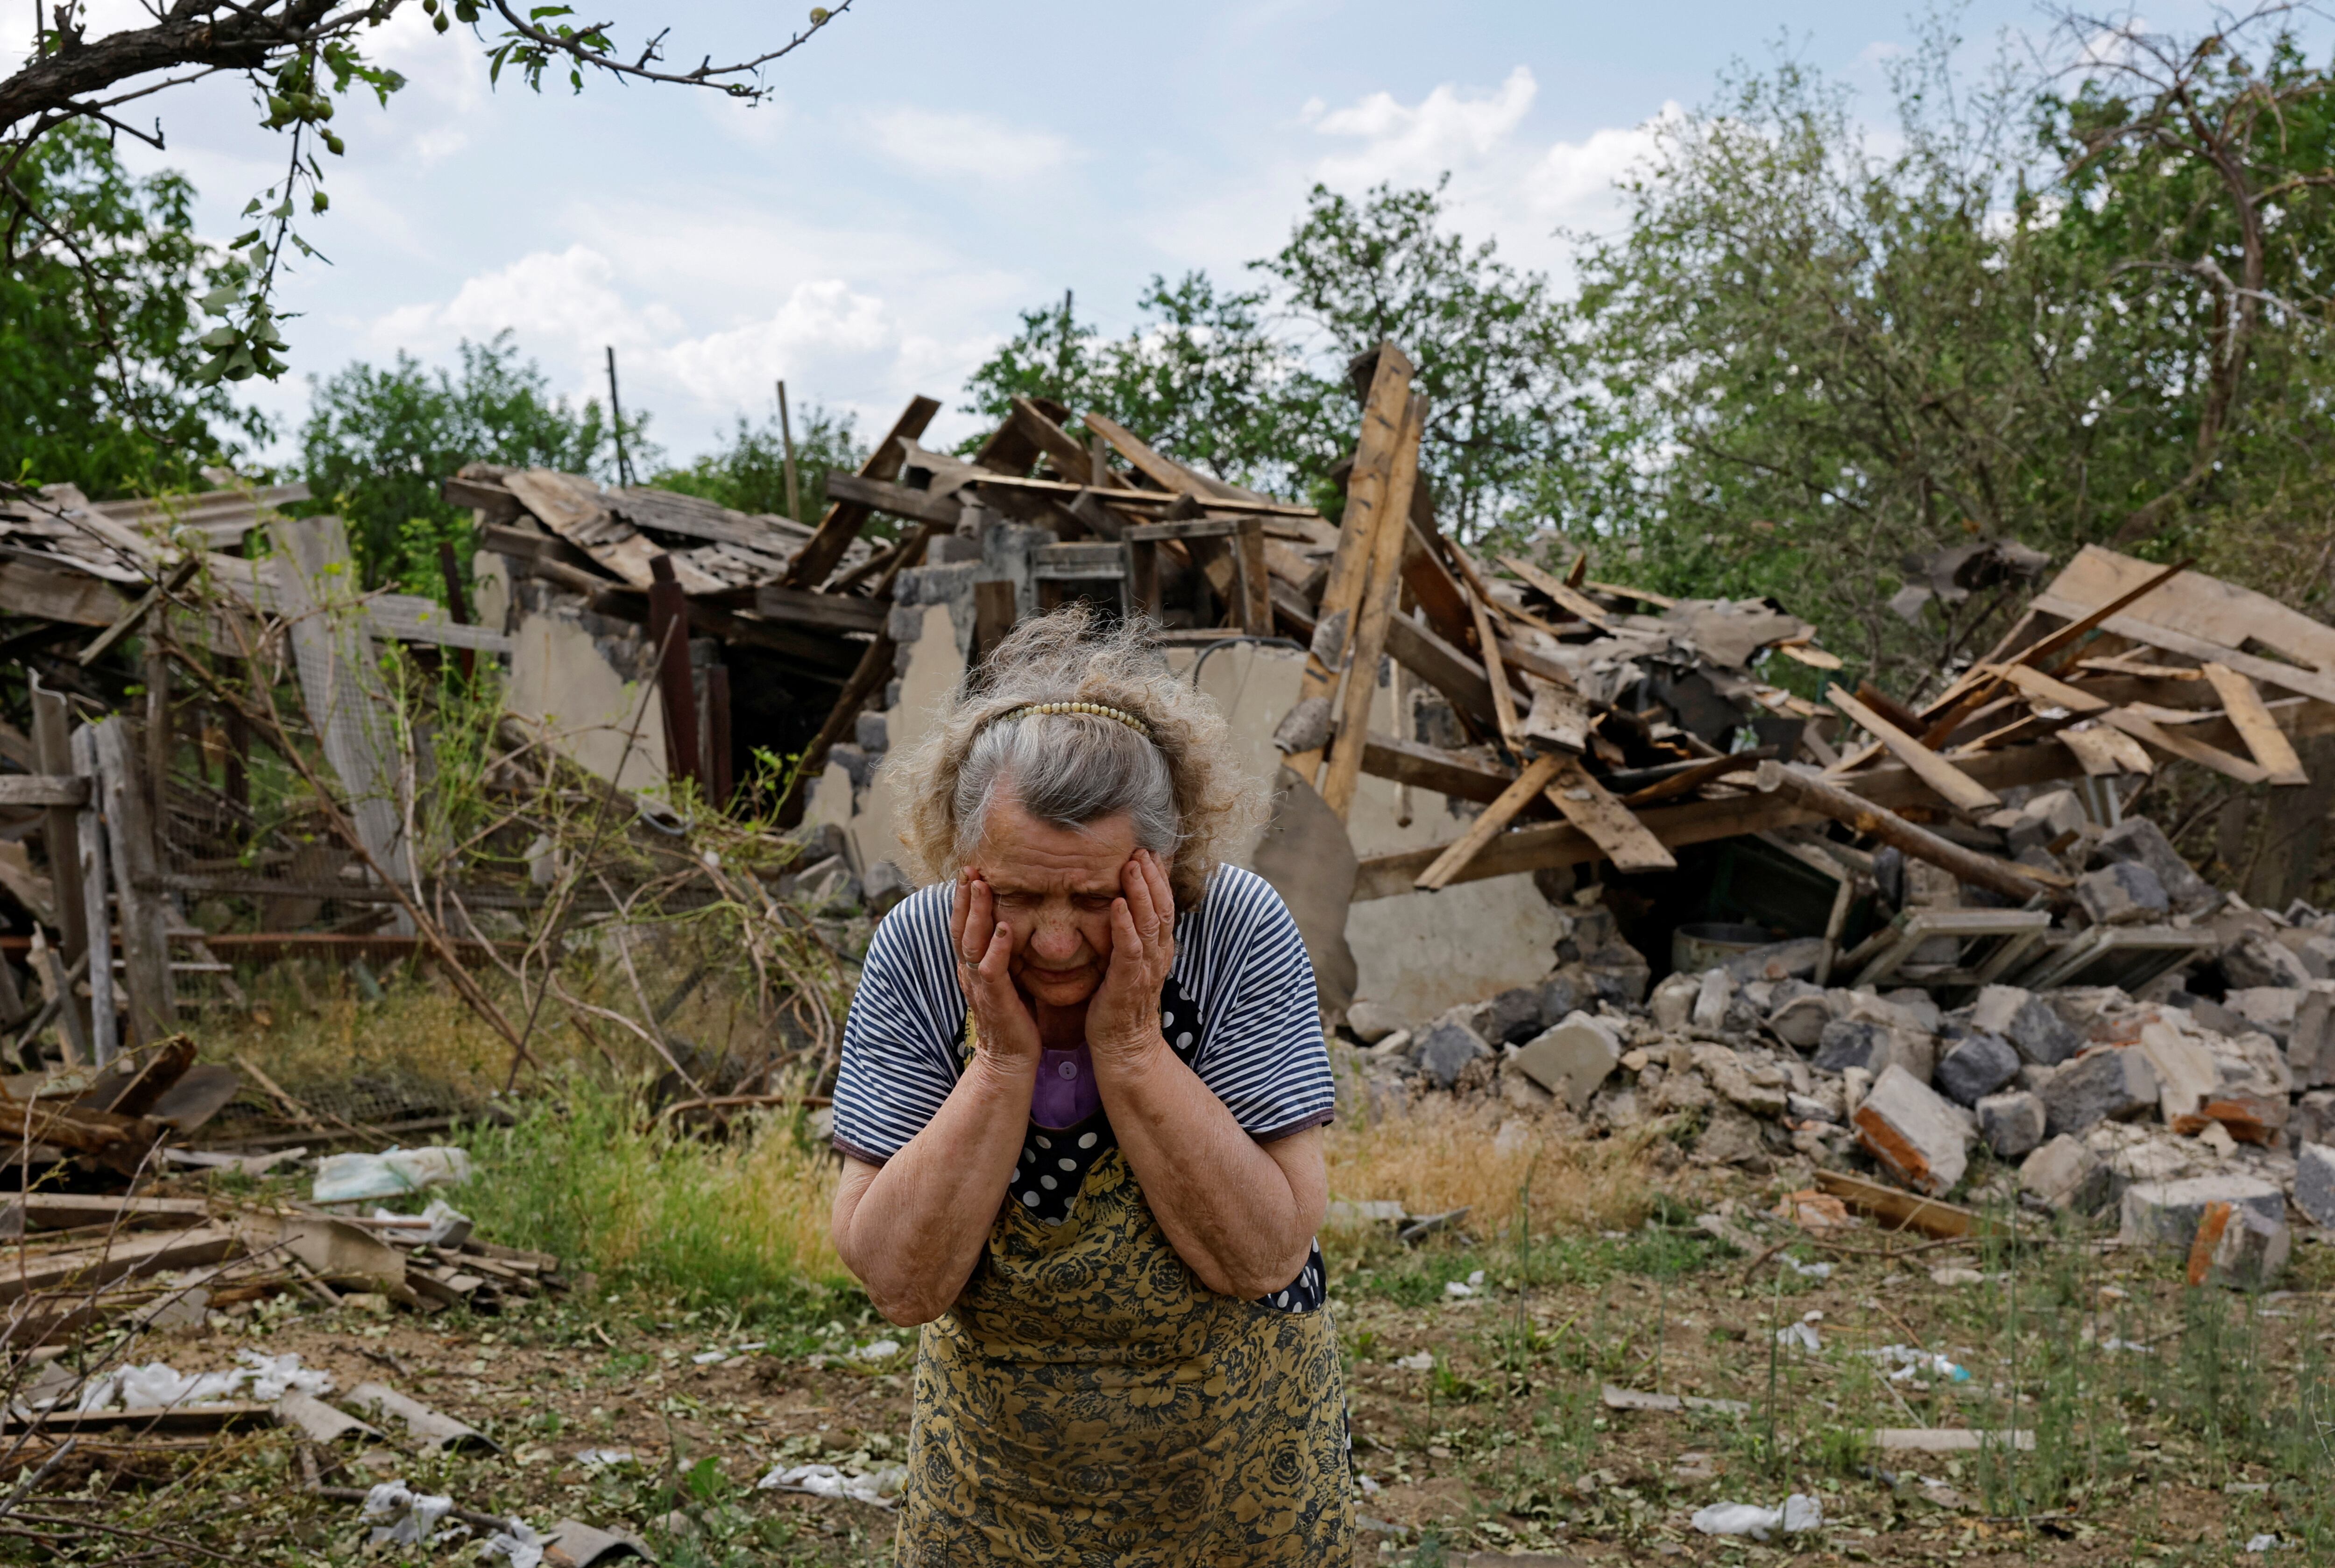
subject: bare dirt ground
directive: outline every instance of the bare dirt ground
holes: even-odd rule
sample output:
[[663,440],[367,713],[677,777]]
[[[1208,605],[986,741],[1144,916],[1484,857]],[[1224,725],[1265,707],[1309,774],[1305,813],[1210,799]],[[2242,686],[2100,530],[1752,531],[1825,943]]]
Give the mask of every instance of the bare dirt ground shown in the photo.
[[[1520,1552],[1593,1562],[1746,1563],[1772,1559],[1911,1564],[1972,1557],[2069,1563],[2250,1561],[2246,1544],[2278,1536],[2275,1561],[2326,1561],[2335,1417],[2335,1247],[2305,1246],[2282,1292],[2257,1298],[2186,1290],[2172,1263],[2074,1238],[2021,1248],[1925,1247],[1860,1226],[1815,1245],[1744,1195],[1729,1222],[1771,1254],[1750,1257],[1693,1227],[1691,1210],[1666,1203],[1642,1230],[1510,1246],[1455,1236],[1406,1250],[1380,1236],[1333,1248],[1334,1310],[1346,1350],[1363,1562],[1429,1563]],[[906,1450],[913,1341],[838,1292],[828,1319],[757,1323],[622,1299],[535,1301],[500,1317],[327,1311],[293,1296],[218,1313],[200,1330],[150,1336],[137,1355],[193,1371],[231,1363],[236,1350],[295,1350],[345,1389],[382,1380],[491,1435],[502,1453],[426,1457],[363,1440],[304,1455],[284,1431],[267,1428],[152,1450],[97,1447],[51,1476],[37,1512],[45,1520],[0,1542],[8,1560],[345,1563],[396,1559],[404,1548],[367,1546],[355,1504],[305,1490],[311,1461],[327,1486],[363,1487],[393,1476],[480,1512],[637,1531],[672,1564],[889,1563],[892,1515],[865,1504],[756,1489],[774,1466],[819,1461],[859,1473],[897,1463]],[[1820,1501],[1821,1527],[1763,1543],[1699,1534],[1691,1516],[1721,1500],[1776,1507],[1793,1491]],[[2014,1407],[2032,1451],[1907,1455],[1874,1447],[1875,1428],[2008,1428]],[[1606,1387],[1739,1402],[1742,1409],[1623,1410],[1608,1407]],[[1947,1358],[1969,1380],[1927,1360],[1907,1369],[1889,1346]],[[903,1349],[870,1360],[849,1354],[889,1338]]]

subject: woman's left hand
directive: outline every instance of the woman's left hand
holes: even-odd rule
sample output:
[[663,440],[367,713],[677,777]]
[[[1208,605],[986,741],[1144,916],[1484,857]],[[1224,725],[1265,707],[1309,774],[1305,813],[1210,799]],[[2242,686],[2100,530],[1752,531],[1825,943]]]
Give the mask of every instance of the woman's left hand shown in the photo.
[[1138,848],[1121,867],[1122,896],[1113,901],[1112,947],[1105,977],[1089,1004],[1085,1028],[1089,1047],[1100,1056],[1132,1057],[1159,1040],[1159,1010],[1162,989],[1173,963],[1175,907],[1167,876],[1156,855]]

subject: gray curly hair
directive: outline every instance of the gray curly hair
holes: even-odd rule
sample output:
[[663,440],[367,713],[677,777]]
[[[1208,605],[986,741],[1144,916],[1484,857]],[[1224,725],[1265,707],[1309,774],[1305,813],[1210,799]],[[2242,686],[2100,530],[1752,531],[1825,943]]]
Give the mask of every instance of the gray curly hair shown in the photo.
[[[1072,828],[1124,812],[1133,821],[1138,843],[1168,862],[1170,886],[1179,909],[1196,907],[1217,863],[1264,816],[1264,790],[1236,764],[1224,720],[1211,702],[1169,672],[1148,625],[1138,620],[1108,626],[1086,606],[1075,604],[1022,624],[1001,643],[922,740],[886,761],[902,783],[902,838],[923,881],[953,877],[977,847],[987,810],[1003,790],[1033,817]],[[1143,721],[1148,736],[1109,716],[1077,712],[1013,713],[1014,710],[1060,702],[1085,702],[1118,709]]]

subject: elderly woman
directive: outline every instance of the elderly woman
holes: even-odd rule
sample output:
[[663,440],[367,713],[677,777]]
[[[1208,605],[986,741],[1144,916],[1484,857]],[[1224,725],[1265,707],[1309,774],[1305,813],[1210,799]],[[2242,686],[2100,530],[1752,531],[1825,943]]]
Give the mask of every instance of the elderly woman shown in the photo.
[[1311,969],[1293,920],[1270,886],[1217,857],[1258,813],[1257,791],[1231,765],[1222,721],[1134,629],[1105,633],[1076,607],[1024,624],[995,650],[981,680],[918,749],[894,760],[908,799],[904,838],[930,884],[896,907],[877,929],[846,1026],[833,1137],[846,1162],[832,1221],[838,1253],[890,1321],[922,1325],[899,1563],[1313,1564],[1352,1560],[1343,1401],[1315,1234],[1327,1200],[1322,1137],[1333,1098]]

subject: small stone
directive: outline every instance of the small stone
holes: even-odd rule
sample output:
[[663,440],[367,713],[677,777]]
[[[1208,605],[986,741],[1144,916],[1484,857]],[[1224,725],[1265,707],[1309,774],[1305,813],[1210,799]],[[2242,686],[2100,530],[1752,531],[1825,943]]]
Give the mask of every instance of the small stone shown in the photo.
[[2194,1287],[2212,1283],[2249,1291],[2264,1290],[2274,1284],[2288,1264],[2292,1244],[2291,1230],[2282,1217],[2268,1217],[2253,1208],[2218,1200],[2206,1205],[2191,1247],[2187,1269],[2188,1282]]
[[2301,1145],[2298,1153],[2294,1194],[2295,1205],[2323,1231],[2335,1232],[2335,1148],[2312,1141]]
[[1701,976],[1695,974],[1672,973],[1662,980],[1653,990],[1649,1004],[1653,1022],[1666,1033],[1676,1033],[1687,1028],[1701,988]]
[[1636,1006],[1643,1002],[1651,979],[1651,968],[1643,955],[1627,943],[1615,938],[1584,954],[1583,964],[1598,999],[1623,1006]]
[[1396,1031],[1404,1028],[1406,1022],[1383,1002],[1371,1000],[1360,1000],[1350,1005],[1345,1015],[1345,1024],[1363,1043],[1376,1045]]
[[2274,1183],[2247,1176],[2220,1175],[2172,1181],[2136,1184],[2127,1188],[2123,1195],[2119,1237],[2126,1244],[2185,1250],[2192,1245],[2208,1205],[2220,1202],[2248,1208],[2272,1221],[2283,1220],[2285,1203],[2284,1192]]
[[2182,1117],[2195,1113],[2222,1084],[2221,1064],[2214,1051],[2164,1022],[2144,1025],[2136,1049],[2146,1056],[2159,1083],[2158,1106],[2161,1118],[2169,1127]]
[[2021,1064],[2018,1054],[2009,1042],[1997,1035],[1975,1031],[1952,1042],[1939,1059],[1933,1075],[1933,1086],[1948,1099],[1963,1106],[1972,1106],[2015,1079]]
[[1758,981],[1779,981],[1790,978],[1804,980],[1813,974],[1824,957],[1826,944],[1820,937],[1806,937],[1754,948],[1727,959],[1721,967],[1734,980],[1741,984]]
[[1794,1121],[1805,1123],[1813,1122],[1836,1124],[1840,1118],[1832,1104],[1822,1099],[1793,1092],[1787,1095],[1786,1113]]
[[1996,1157],[2007,1161],[2025,1157],[2042,1144],[2048,1116],[2039,1096],[2023,1090],[1987,1095],[1974,1102],[1981,1137]]
[[2107,1048],[2094,1050],[2060,1068],[2041,1091],[2050,1135],[2082,1132],[2103,1120],[2128,1120],[2155,1109],[2158,1098],[2158,1081],[2147,1057],[2136,1049]]
[[1933,1044],[1928,1036],[1911,1029],[1855,1019],[1836,1019],[1820,1031],[1813,1066],[1819,1071],[1841,1072],[1855,1067],[1877,1079],[1891,1066],[1901,1066],[1919,1080],[1927,1081],[1932,1072]]
[[2024,1060],[2041,1066],[2055,1066],[2071,1057],[2080,1046],[2080,1036],[2053,1009],[2024,989],[2004,985],[1991,985],[1982,988],[1970,1010],[1971,1027],[2008,1040]]
[[1778,982],[1770,994],[1767,1023],[1769,1031],[1784,1043],[1803,1052],[1813,1048],[1832,1014],[1825,992],[1812,984],[1794,979]]
[[1781,1088],[1764,1086],[1755,1082],[1742,1060],[1736,1052],[1721,1045],[1704,1043],[1695,1046],[1692,1062],[1724,1099],[1759,1115],[1771,1117],[1781,1115],[1788,1107],[1788,1092]]
[[1766,1151],[1759,1123],[1746,1111],[1723,1102],[1713,1108],[1704,1128],[1697,1139],[1691,1157],[1697,1164],[1755,1166],[1766,1164]]
[[2320,1090],[2304,1094],[2294,1103],[2288,1129],[2294,1142],[2335,1146],[2335,1090]]
[[1450,1089],[1456,1083],[1460,1072],[1470,1061],[1491,1054],[1490,1047],[1475,1030],[1448,1014],[1435,1022],[1416,1042],[1413,1055],[1420,1070],[1440,1089]]
[[2263,987],[2231,990],[2224,995],[2224,1010],[2235,1015],[2239,1029],[2219,1029],[2214,1031],[2229,1035],[2247,1027],[2262,1031],[2282,1046],[2290,1044],[2303,1004],[2313,993],[2300,987]]
[[1564,1100],[1574,1112],[1579,1114],[1621,1060],[1621,1044],[1613,1028],[1603,1020],[1583,1011],[1577,1011],[1517,1050],[1507,1065]]
[[2046,849],[2068,834],[2079,833],[2088,818],[2072,790],[2058,789],[2035,796],[2020,808],[2006,828],[2006,840],[2013,856],[2030,848]]
[[1963,1119],[1948,1103],[1903,1068],[1894,1065],[1882,1074],[1850,1119],[1866,1150],[1904,1185],[1933,1196],[1943,1195],[1959,1183],[1966,1168],[1967,1143]]
[[2094,1213],[2107,1202],[2113,1177],[2106,1163],[2078,1138],[2062,1134],[2037,1148],[2023,1161],[2018,1176],[2022,1189],[2056,1210],[2086,1214]]
[[2135,860],[2110,864],[2077,879],[2075,900],[2095,924],[2108,925],[2146,924],[2165,919],[2171,912],[2170,902],[2159,879],[2148,866]]
[[1559,973],[1543,982],[1539,989],[1539,1028],[1553,1027],[1581,1007],[1583,990],[1569,975]]
[[1873,1082],[1873,1074],[1865,1069],[1849,1068],[1840,1073],[1844,1119],[1850,1118],[1870,1091]]

